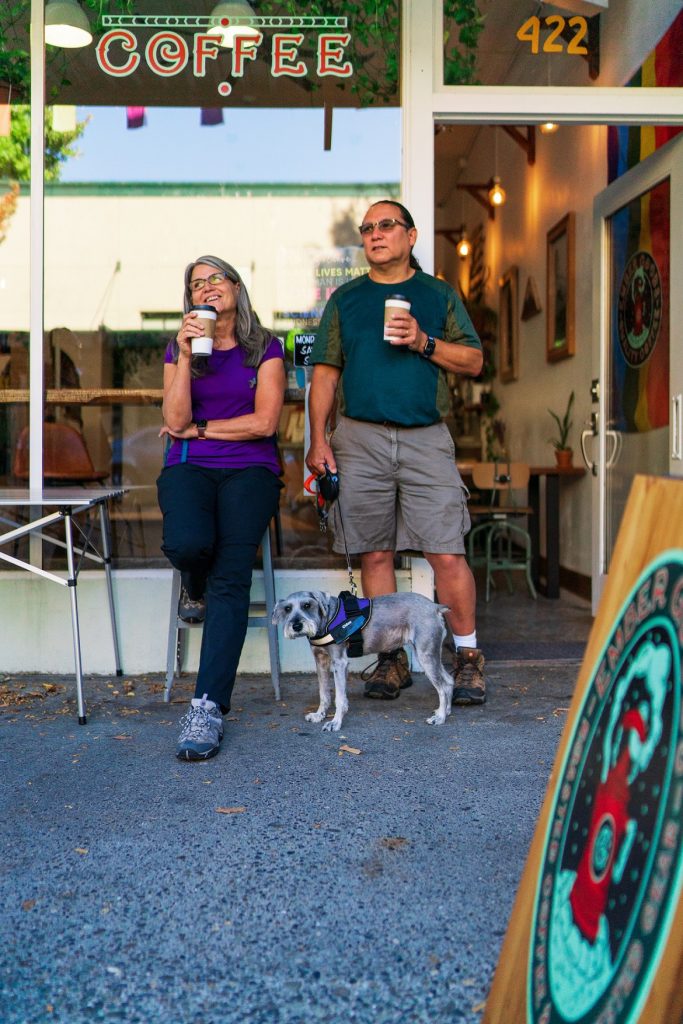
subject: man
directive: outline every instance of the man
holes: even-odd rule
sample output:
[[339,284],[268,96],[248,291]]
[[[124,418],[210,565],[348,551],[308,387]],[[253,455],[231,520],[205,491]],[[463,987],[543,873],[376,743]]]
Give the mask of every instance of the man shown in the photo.
[[[412,216],[402,204],[386,199],[371,206],[359,227],[370,273],[337,288],[325,307],[311,359],[314,366],[309,402],[311,444],[305,461],[311,471],[320,474],[326,466],[340,474],[340,498],[332,507],[334,550],[360,554],[363,594],[370,598],[396,591],[394,556],[400,550],[421,551],[433,569],[438,600],[449,607],[448,619],[454,634],[454,704],[483,704],[486,698],[483,655],[477,646],[475,623],[475,582],[464,555],[464,537],[470,527],[466,491],[456,467],[453,442],[442,418],[448,409],[447,371],[476,377],[482,366],[482,346],[460,299],[448,284],[424,273],[411,252],[418,236]],[[382,655],[365,685],[366,697],[394,700],[411,683],[406,652],[401,648]],[[386,332],[383,328],[385,299],[399,294],[411,308],[395,310]],[[328,442],[326,427],[336,399],[338,403],[336,427]]]

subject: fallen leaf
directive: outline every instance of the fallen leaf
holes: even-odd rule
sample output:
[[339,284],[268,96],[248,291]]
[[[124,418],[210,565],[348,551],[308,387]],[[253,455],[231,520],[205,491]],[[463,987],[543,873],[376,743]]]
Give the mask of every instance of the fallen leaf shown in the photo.
[[352,747],[346,744],[342,744],[339,749],[339,753],[344,752],[355,755],[359,755],[363,752],[358,748]]
[[85,855],[89,852],[88,848],[84,848],[76,847],[78,848],[74,848],[77,853],[81,855]]
[[486,1001],[484,1000],[472,1006],[472,1012],[481,1013],[485,1009],[486,1005]]
[[475,984],[475,979],[471,977],[470,978],[466,978],[460,983],[464,986],[471,986]]
[[57,692],[58,688],[54,683],[42,683],[44,689],[49,693]]
[[397,850],[409,845],[409,841],[406,837],[395,836],[393,837],[382,837],[379,841],[380,846],[392,850]]
[[116,740],[123,741],[132,739],[132,735],[120,734],[119,735],[115,735],[113,738]]
[[237,814],[246,812],[247,808],[244,806],[237,806],[235,807],[220,807],[216,808],[216,813],[227,814]]
[[35,907],[36,903],[36,899],[28,899],[23,901],[21,906],[23,911],[30,911]]
[[552,714],[557,717],[564,713],[568,712],[569,708],[567,707],[558,707],[552,710]]

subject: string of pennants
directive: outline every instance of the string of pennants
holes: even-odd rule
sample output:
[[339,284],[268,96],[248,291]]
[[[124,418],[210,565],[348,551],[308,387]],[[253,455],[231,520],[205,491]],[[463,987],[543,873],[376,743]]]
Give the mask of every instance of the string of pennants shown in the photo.
[[[52,127],[54,131],[63,132],[75,131],[76,125],[76,107],[72,105],[55,105],[50,108],[52,112]],[[11,132],[11,93],[9,89],[4,89],[0,85],[0,137],[9,137]],[[127,129],[134,129],[146,126],[146,108],[138,106],[128,106],[126,110]],[[223,108],[200,108],[200,125],[205,126],[213,126],[223,124]]]

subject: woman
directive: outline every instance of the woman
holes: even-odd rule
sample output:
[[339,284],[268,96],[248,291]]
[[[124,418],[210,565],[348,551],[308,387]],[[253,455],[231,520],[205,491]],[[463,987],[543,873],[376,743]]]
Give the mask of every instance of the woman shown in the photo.
[[[185,270],[184,315],[175,342],[170,343],[165,356],[162,436],[171,438],[164,467],[157,482],[159,502],[163,515],[163,552],[183,575],[179,613],[185,620],[205,621],[195,695],[182,724],[176,755],[183,760],[203,760],[217,754],[223,734],[222,716],[228,709],[247,626],[252,571],[259,543],[278,506],[281,471],[275,436],[284,399],[285,377],[281,342],[262,328],[236,269],[217,257],[202,256]],[[204,334],[203,323],[190,308],[198,303],[213,306],[217,314],[212,352],[203,368],[192,365],[191,340]]]

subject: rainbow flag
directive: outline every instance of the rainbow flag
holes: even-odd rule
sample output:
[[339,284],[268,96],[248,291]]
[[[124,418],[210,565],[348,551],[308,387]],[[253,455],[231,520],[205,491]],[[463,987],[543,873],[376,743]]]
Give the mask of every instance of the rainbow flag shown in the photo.
[[[666,180],[634,199],[610,219],[612,233],[610,399],[612,427],[623,432],[646,432],[669,425],[669,368],[670,346],[669,323],[670,249],[670,182]],[[669,126],[610,126],[608,130],[608,181],[613,181],[666,143],[683,129]],[[634,87],[675,87],[683,84],[683,10],[627,85]]]
[[[608,130],[608,182],[611,182],[645,158],[683,130],[681,127],[663,126],[610,126]],[[683,85],[683,11],[681,11],[655,48],[649,55],[637,73],[625,84],[629,87],[657,87],[664,88],[679,87]]]

